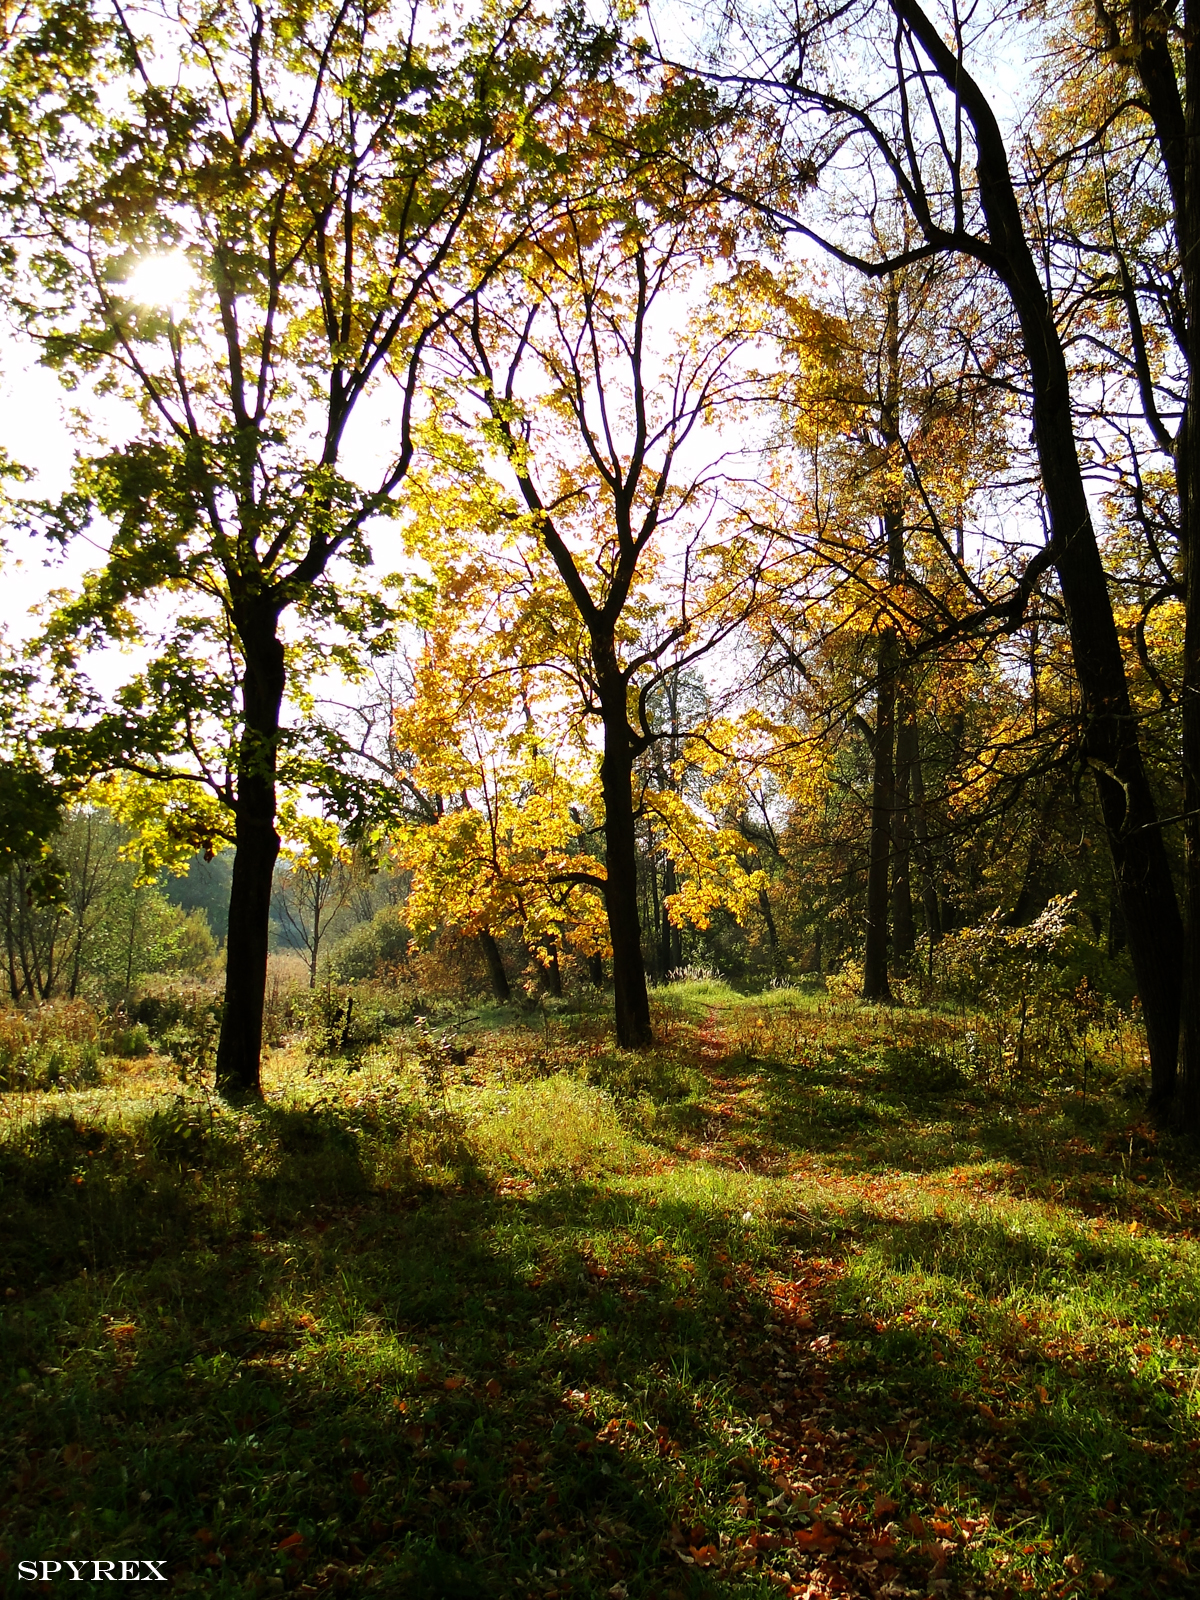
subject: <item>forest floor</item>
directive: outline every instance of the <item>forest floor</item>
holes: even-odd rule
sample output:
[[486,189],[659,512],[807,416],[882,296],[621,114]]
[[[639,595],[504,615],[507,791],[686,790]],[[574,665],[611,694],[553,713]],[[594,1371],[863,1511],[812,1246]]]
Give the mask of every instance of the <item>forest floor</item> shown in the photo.
[[1129,1062],[1094,1066],[1092,1083],[976,1083],[954,1018],[781,991],[747,1000],[714,983],[656,991],[657,1049],[641,1057],[615,1051],[600,1013],[461,1012],[452,1031],[473,1053],[440,1085],[437,1042],[402,1028],[356,1066],[307,1067],[298,1046],[272,1055],[263,1104],[232,1110],[178,1084],[163,1061],[108,1062],[101,1086],[72,1094],[0,1096],[0,1578],[13,1594],[55,1590],[20,1582],[21,1561],[158,1560],[170,1579],[119,1591],[227,1596],[338,1592],[435,1600],[829,1596],[1200,1596],[1200,1282],[1196,1166],[1138,1118]]

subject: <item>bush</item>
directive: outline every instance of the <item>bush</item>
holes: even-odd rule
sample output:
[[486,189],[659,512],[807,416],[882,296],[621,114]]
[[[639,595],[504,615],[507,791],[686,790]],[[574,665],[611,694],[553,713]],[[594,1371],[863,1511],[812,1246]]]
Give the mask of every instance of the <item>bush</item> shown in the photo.
[[398,1020],[387,1007],[371,994],[328,984],[293,998],[291,1009],[304,1030],[304,1053],[311,1062],[354,1061],[367,1049],[381,1042],[387,1031]]
[[394,907],[384,907],[368,921],[355,928],[336,944],[325,963],[326,976],[334,983],[342,984],[393,976],[406,961],[412,936]]
[[975,1023],[965,1034],[967,1062],[974,1076],[985,1081],[1022,1078],[1032,1070],[1044,1077],[1076,1066],[1095,1012],[1096,996],[1087,983],[1076,983],[1067,954],[1077,936],[1069,921],[1074,894],[1053,899],[1042,914],[1030,924],[1016,928],[1003,925],[997,914],[978,926],[950,934],[939,947],[941,989],[952,999],[977,1013]]

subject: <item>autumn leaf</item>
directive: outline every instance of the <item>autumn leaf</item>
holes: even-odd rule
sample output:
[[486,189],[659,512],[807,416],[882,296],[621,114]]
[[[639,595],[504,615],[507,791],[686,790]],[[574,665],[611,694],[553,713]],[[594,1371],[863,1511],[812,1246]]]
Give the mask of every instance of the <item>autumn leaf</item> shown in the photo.
[[353,1492],[360,1496],[365,1496],[369,1491],[369,1483],[367,1478],[361,1470],[357,1470],[352,1473],[350,1482]]
[[810,1529],[798,1530],[794,1541],[797,1548],[801,1550],[814,1550],[827,1555],[835,1550],[840,1542],[839,1536],[830,1531],[823,1522],[818,1521]]
[[898,1504],[891,1496],[882,1493],[876,1496],[874,1503],[874,1515],[880,1518],[890,1515],[898,1508]]

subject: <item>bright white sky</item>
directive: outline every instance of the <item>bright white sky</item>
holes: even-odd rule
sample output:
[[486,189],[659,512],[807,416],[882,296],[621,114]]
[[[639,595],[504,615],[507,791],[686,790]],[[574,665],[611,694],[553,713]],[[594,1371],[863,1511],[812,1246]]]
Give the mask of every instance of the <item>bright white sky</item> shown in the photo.
[[[17,487],[18,494],[54,497],[69,487],[73,448],[65,417],[67,397],[55,375],[36,365],[34,350],[10,330],[0,327],[0,444],[12,459],[38,474],[34,483]],[[0,590],[0,619],[13,639],[27,636],[35,625],[28,612],[53,587],[63,586],[101,559],[96,548],[78,545],[65,562],[41,540],[31,540],[8,529]]]

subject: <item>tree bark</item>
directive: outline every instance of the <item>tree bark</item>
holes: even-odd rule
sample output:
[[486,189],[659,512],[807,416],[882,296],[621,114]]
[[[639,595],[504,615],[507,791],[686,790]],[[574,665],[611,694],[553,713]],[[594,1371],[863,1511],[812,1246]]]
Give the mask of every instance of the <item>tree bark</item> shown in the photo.
[[[1031,380],[1035,442],[1049,519],[1053,560],[1066,612],[1083,717],[1082,754],[1094,773],[1142,1005],[1151,1062],[1151,1109],[1161,1115],[1174,1097],[1180,1029],[1183,927],[1154,799],[1145,769],[1108,587],[1087,500],[1074,433],[1068,370],[1052,307],[1028,243],[1000,129],[987,98],[916,0],[890,0],[893,12],[909,26],[940,77],[967,114],[975,135],[979,195],[989,234],[985,248],[971,247],[1004,283],[1016,312]],[[962,248],[955,236],[938,236],[948,248]]]
[[942,927],[939,902],[931,852],[929,847],[923,769],[919,736],[915,721],[912,727],[912,749],[909,766],[913,827],[921,879],[921,900],[926,934],[931,948],[941,939]]
[[544,991],[554,998],[562,998],[562,983],[557,944],[553,937],[547,937],[547,959],[543,962],[540,957],[536,957],[539,973],[539,981]]
[[273,876],[281,842],[275,826],[277,749],[285,675],[284,647],[277,635],[277,611],[264,605],[243,618],[235,618],[244,653],[243,711],[244,725],[239,749],[235,811],[235,850],[230,891],[225,1000],[216,1060],[216,1088],[227,1099],[258,1095]]
[[615,1028],[619,1045],[625,1048],[645,1048],[653,1042],[638,905],[635,817],[632,799],[633,753],[629,729],[626,682],[616,663],[612,639],[593,639],[592,651],[600,697],[604,737],[601,778],[605,812],[606,875],[605,899],[612,951]]
[[903,688],[898,696],[891,896],[892,922],[892,959],[894,972],[901,977],[909,974],[916,937],[913,910],[911,880],[912,836],[911,808],[912,768],[916,745],[916,731],[911,696]]
[[897,644],[894,628],[885,627],[880,637],[877,659],[877,698],[873,748],[873,773],[866,906],[867,929],[864,956],[862,998],[867,1001],[890,1002],[892,998],[888,978],[889,867],[894,796],[894,756]]
[[511,988],[507,975],[499,945],[491,932],[483,929],[476,937],[487,966],[489,978],[495,999],[502,1003],[508,1003],[511,999]]
[[[889,868],[892,856],[896,803],[895,784],[896,710],[900,670],[899,641],[895,627],[888,620],[881,630],[877,658],[876,720],[873,747],[874,762],[867,895],[867,926],[862,996],[863,1000],[890,1002],[892,998],[888,978]],[[885,363],[884,391],[880,396],[879,427],[882,442],[883,514],[887,585],[903,580],[905,567],[902,471],[897,460],[900,437],[900,370],[899,281],[893,273],[886,284],[884,349]]]
[[[1186,336],[1189,371],[1186,407],[1176,444],[1176,478],[1179,491],[1181,544],[1183,549],[1185,613],[1181,713],[1183,770],[1184,904],[1181,1022],[1173,1117],[1182,1130],[1194,1136],[1200,1133],[1200,544],[1194,519],[1200,514],[1200,68],[1191,28],[1192,17],[1189,10],[1184,58],[1183,143],[1180,151],[1178,118],[1167,114],[1160,136],[1172,181],[1181,265],[1186,289]],[[1170,84],[1176,84],[1165,33],[1157,40],[1149,28],[1149,46],[1142,54],[1146,64],[1161,61],[1163,74],[1171,69]],[[1132,953],[1135,940],[1126,915],[1126,934]],[[1182,198],[1178,193],[1179,154],[1182,159]],[[1152,1105],[1157,1097],[1152,1051]],[[1170,95],[1164,92],[1162,102],[1170,104]]]

